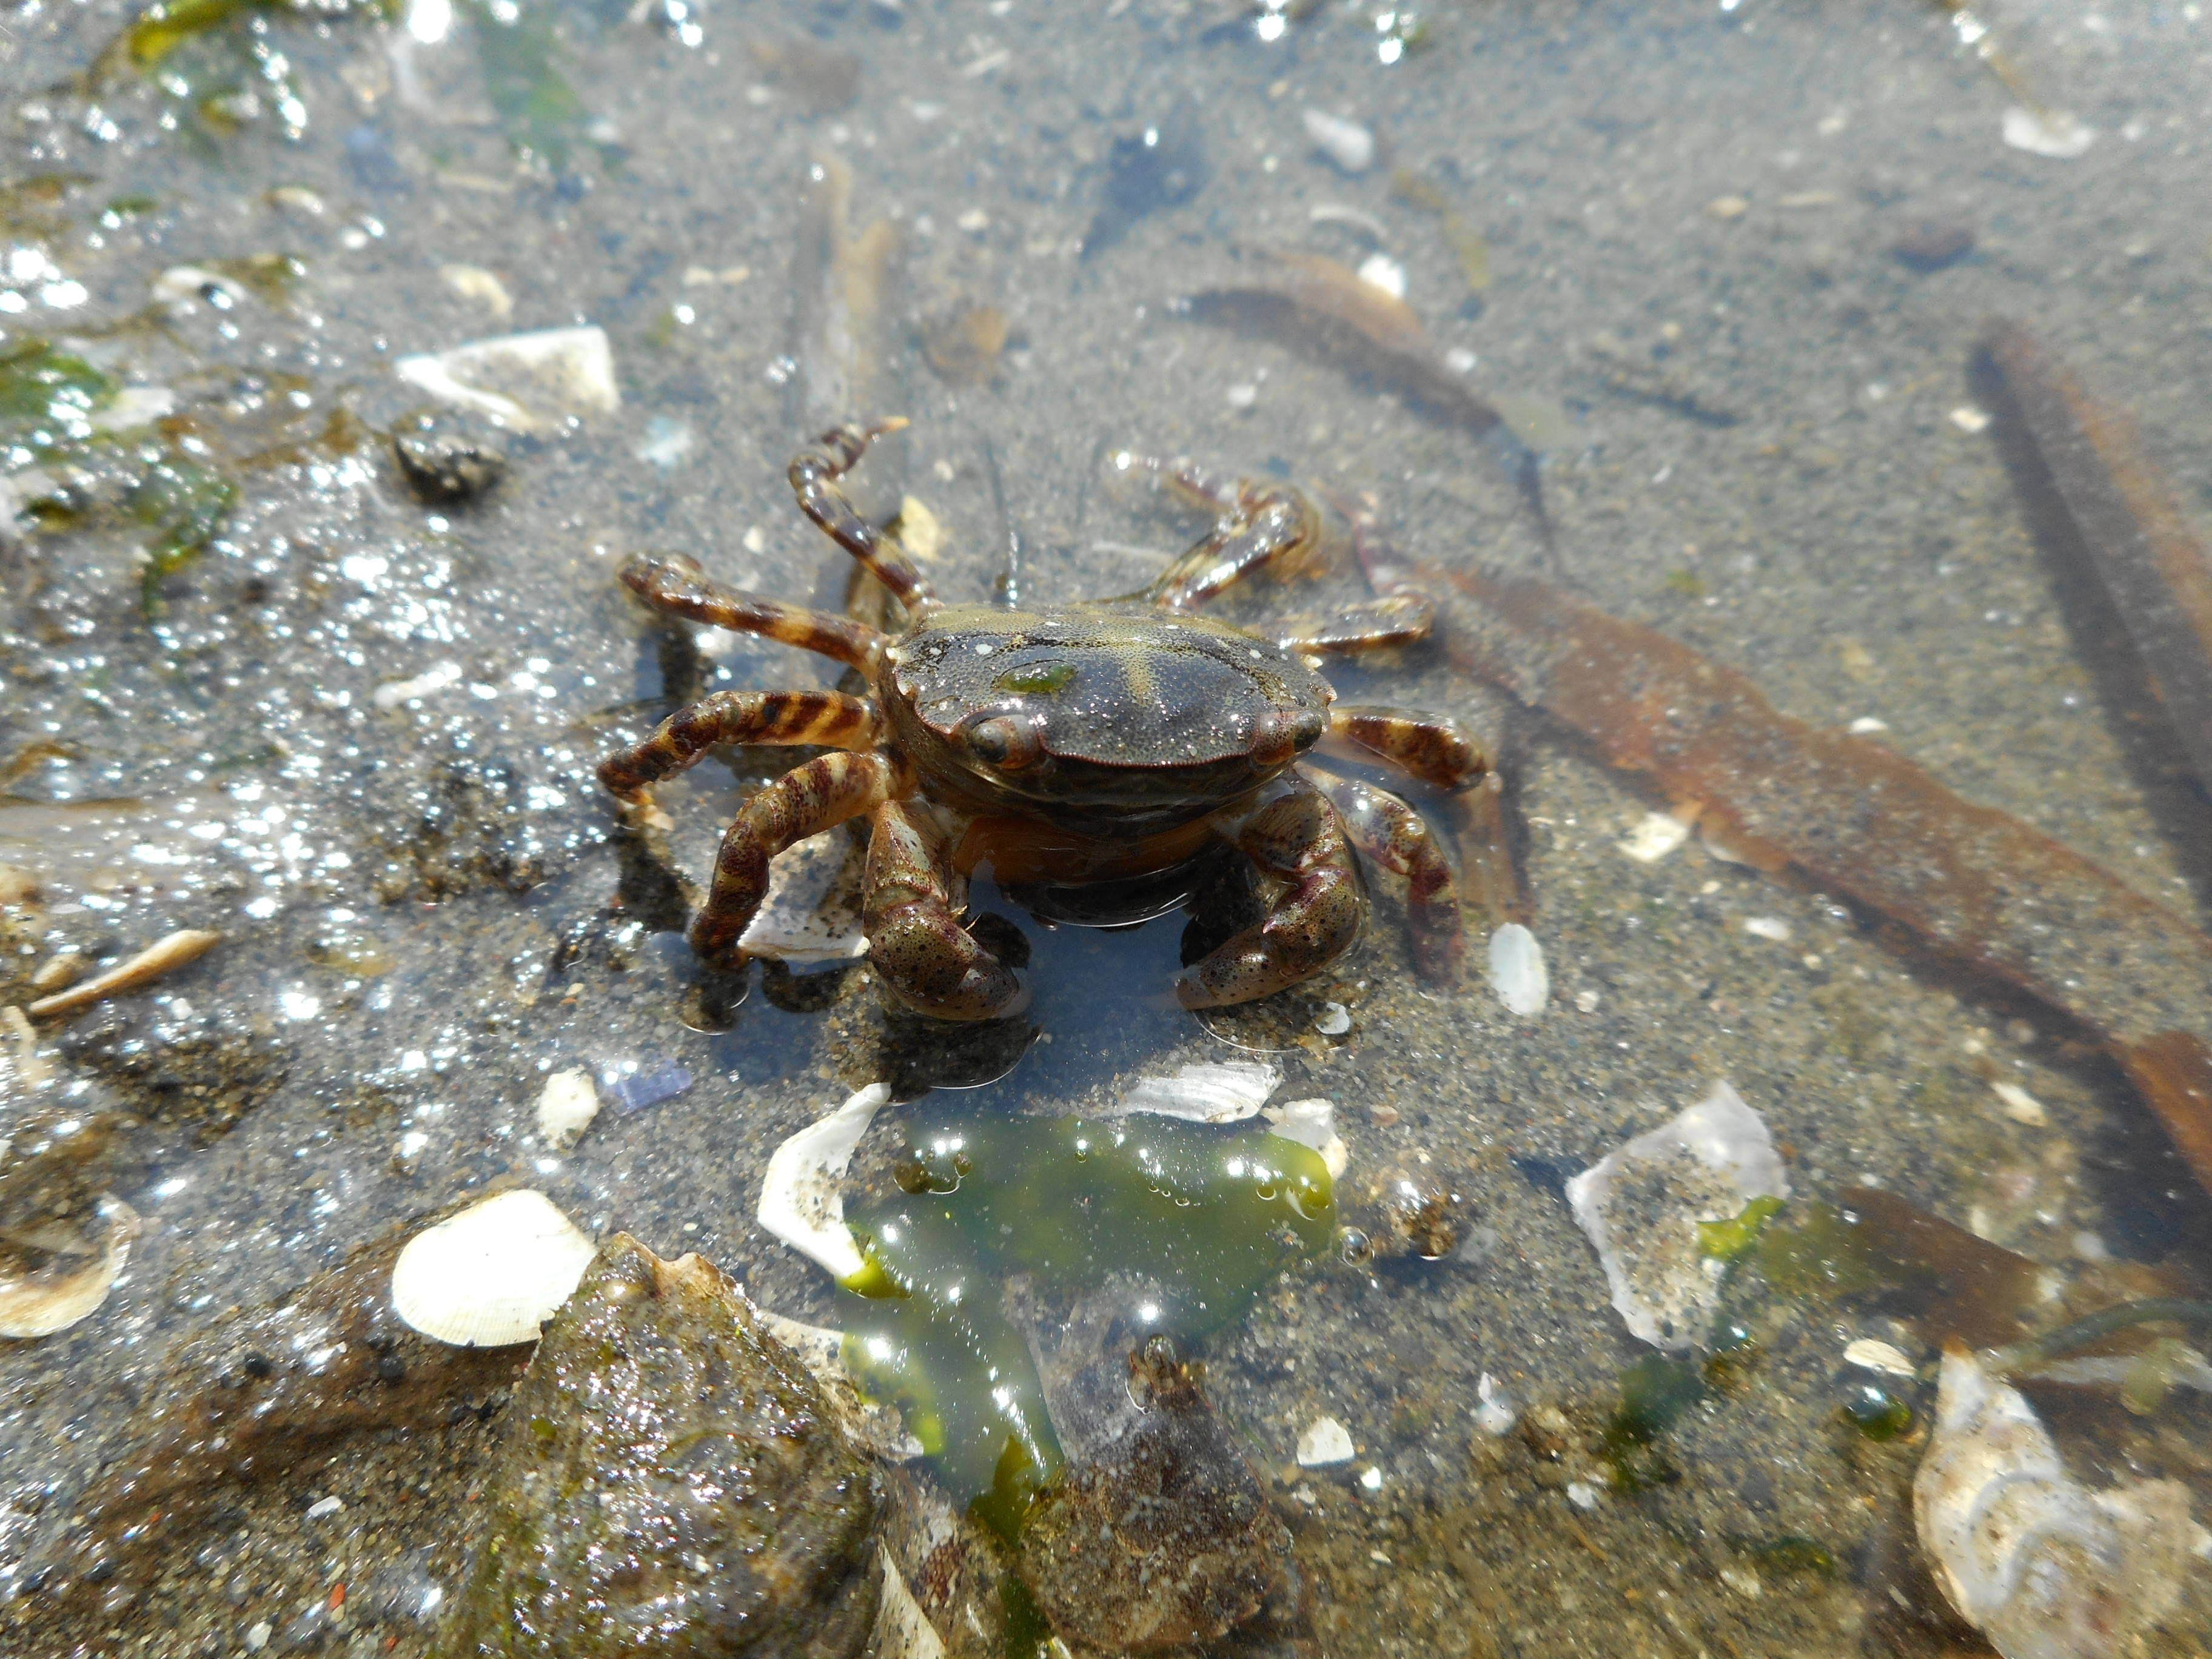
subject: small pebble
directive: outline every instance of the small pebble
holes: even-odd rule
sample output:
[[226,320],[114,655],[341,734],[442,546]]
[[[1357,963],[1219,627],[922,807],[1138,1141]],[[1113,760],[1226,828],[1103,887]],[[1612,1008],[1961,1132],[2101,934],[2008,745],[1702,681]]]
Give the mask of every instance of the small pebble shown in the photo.
[[1352,1019],[1347,1008],[1341,1003],[1329,1001],[1324,1003],[1322,1012],[1315,1023],[1315,1029],[1323,1036],[1339,1036],[1349,1031]]
[[484,427],[465,416],[453,412],[422,410],[402,418],[392,429],[392,444],[400,471],[416,495],[428,504],[445,506],[472,501],[496,486],[507,473],[507,459]]
[[1748,211],[1750,204],[1745,198],[1735,195],[1728,195],[1716,198],[1706,205],[1706,210],[1711,216],[1725,221],[1740,217]]
[[1577,993],[1574,1000],[1575,1005],[1578,1011],[1587,1014],[1595,1012],[1601,1002],[1601,994],[1595,988],[1584,988]]
[[1990,423],[1990,415],[1973,405],[1960,405],[1950,410],[1947,418],[1959,429],[1970,434],[1983,432]]
[[1909,269],[1923,274],[1933,274],[1960,261],[1973,251],[1976,238],[1971,228],[1954,221],[1925,220],[1908,225],[1891,245],[1891,254]]
[[1446,349],[1443,358],[1445,367],[1453,372],[1462,374],[1471,373],[1478,365],[1479,360],[1476,353],[1464,347],[1453,347]]
[[1370,1465],[1359,1476],[1358,1484],[1368,1492],[1379,1492],[1383,1485],[1384,1477],[1379,1467]]
[[1231,407],[1240,411],[1250,410],[1257,403],[1258,387],[1252,383],[1237,383],[1227,389],[1226,398]]
[[1847,731],[1855,735],[1867,735],[1885,732],[1890,729],[1886,722],[1876,717],[1869,716],[1860,716],[1850,722]]
[[1756,916],[1745,919],[1742,928],[1746,933],[1776,942],[1788,942],[1792,936],[1792,929],[1786,921],[1776,917]]
[[1401,1114],[1395,1108],[1386,1104],[1376,1104],[1370,1107],[1370,1115],[1373,1121],[1379,1127],[1390,1127],[1401,1121]]
[[244,1634],[243,1644],[249,1652],[258,1652],[266,1648],[273,1631],[273,1626],[269,1620],[260,1620],[250,1626]]
[[1310,107],[1304,110],[1302,117],[1305,131],[1317,149],[1344,172],[1352,174],[1362,173],[1374,163],[1377,145],[1372,131],[1358,122]]
[[342,1512],[344,1507],[343,1500],[335,1494],[319,1499],[309,1506],[306,1511],[306,1519],[317,1520]]
[[1587,1480],[1576,1480],[1568,1484],[1565,1490],[1567,1497],[1577,1507],[1586,1511],[1595,1510],[1600,1500],[1600,1491],[1595,1484]]

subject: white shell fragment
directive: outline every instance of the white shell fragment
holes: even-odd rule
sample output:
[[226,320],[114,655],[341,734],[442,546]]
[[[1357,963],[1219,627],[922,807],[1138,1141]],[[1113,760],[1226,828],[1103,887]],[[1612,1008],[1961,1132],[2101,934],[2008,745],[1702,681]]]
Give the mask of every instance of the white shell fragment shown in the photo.
[[1316,1097],[1289,1102],[1267,1109],[1264,1115],[1272,1126],[1272,1133],[1318,1152],[1333,1180],[1341,1177],[1348,1164],[1348,1150],[1334,1127],[1333,1103],[1325,1098]]
[[1108,1118],[1133,1114],[1152,1114],[1194,1122],[1220,1124],[1238,1121],[1253,1117],[1283,1080],[1279,1069],[1257,1061],[1185,1064],[1174,1076],[1141,1079],[1118,1103],[1100,1114]]
[[1356,1447],[1346,1425],[1332,1417],[1324,1416],[1314,1419],[1298,1436],[1295,1455],[1297,1464],[1303,1468],[1322,1468],[1348,1462],[1356,1455]]
[[531,1341],[574,1290],[596,1252],[594,1243],[540,1191],[517,1188],[480,1201],[416,1235],[402,1249],[393,1267],[390,1288],[393,1309],[406,1325],[434,1340],[456,1346],[495,1347]]
[[564,417],[612,411],[621,404],[611,349],[605,332],[597,326],[582,326],[504,336],[469,343],[442,352],[407,356],[393,364],[398,377],[449,405],[483,414],[520,432],[556,428]]
[[1992,1081],[1990,1086],[2002,1105],[2006,1116],[2014,1121],[2030,1127],[2046,1127],[2049,1121],[2047,1113],[2040,1102],[2026,1090],[2016,1084],[1999,1080]]
[[180,929],[170,933],[112,969],[62,992],[37,1000],[27,1006],[33,1018],[46,1018],[74,1011],[112,996],[140,988],[192,961],[222,941],[222,934],[206,929]]
[[1844,1363],[1861,1368],[1894,1376],[1910,1376],[1915,1374],[1917,1368],[1910,1358],[1893,1345],[1878,1340],[1862,1338],[1854,1340],[1846,1346],[1843,1356]]
[[1531,931],[1520,923],[1507,923],[1492,933],[1489,945],[1489,980],[1501,1003],[1514,1015],[1528,1018],[1540,1014],[1547,1005],[1550,986],[1540,946]]
[[1695,821],[1664,812],[1650,812],[1639,821],[1616,846],[1625,855],[1641,862],[1654,863],[1678,849],[1688,840]]
[[862,927],[862,861],[856,844],[842,828],[806,838],[775,857],[770,865],[768,893],[738,941],[745,954],[801,963],[847,960],[866,955],[868,946]]
[[1699,1226],[1736,1218],[1754,1198],[1787,1198],[1790,1188],[1765,1123],[1723,1079],[1702,1100],[1660,1127],[1632,1139],[1566,1183],[1565,1193],[1573,1213],[1599,1255],[1612,1291],[1612,1302],[1633,1335],[1666,1351],[1683,1352],[1704,1340],[1715,1315],[1723,1263],[1705,1255]]
[[1510,1431],[1518,1421],[1518,1409],[1509,1393],[1492,1376],[1486,1371],[1480,1374],[1478,1383],[1478,1404],[1474,1414],[1478,1426],[1486,1433],[1493,1437],[1500,1437]]
[[1791,939],[1793,931],[1788,921],[1779,918],[1753,915],[1742,922],[1743,931],[1753,936],[1778,943],[1787,943]]
[[556,1151],[565,1151],[578,1139],[597,1115],[601,1105],[589,1071],[580,1067],[554,1073],[548,1078],[537,1104],[537,1122],[542,1138]]
[[484,305],[503,321],[514,309],[512,296],[497,274],[482,267],[463,264],[450,264],[441,266],[439,275],[447,286],[460,296]]
[[1934,1428],[1913,1486],[1917,1538],[1956,1610],[1984,1632],[2005,1659],[2111,1659],[2136,1651],[2134,1638],[2155,1624],[2177,1601],[2194,1538],[2187,1489],[2176,1481],[2135,1482],[2094,1493],[2069,1478],[2046,1431],[2018,1391],[1984,1371],[1973,1356],[1954,1349],[1942,1358]]
[[1346,173],[1357,174],[1364,171],[1376,161],[1376,143],[1373,132],[1360,123],[1310,106],[1301,112],[1306,133],[1316,147]]
[[839,1108],[780,1144],[769,1159],[757,1212],[758,1223],[771,1234],[815,1261],[841,1281],[858,1276],[866,1265],[843,1218],[841,1184],[855,1146],[891,1093],[888,1084],[878,1083],[857,1091]]
[[55,1254],[48,1265],[33,1272],[0,1271],[0,1338],[22,1340],[45,1337],[69,1328],[88,1316],[103,1304],[128,1260],[130,1244],[140,1231],[139,1218],[129,1206],[109,1195],[100,1201],[100,1235],[81,1251]]
[[883,1583],[868,1651],[879,1659],[945,1659],[947,1649],[927,1615],[908,1589],[888,1547],[876,1551]]
[[2050,159],[2077,159],[2093,145],[2097,136],[2095,130],[2069,113],[2054,111],[2041,114],[2017,106],[2007,108],[2002,118],[2002,141],[2011,148]]
[[461,682],[465,676],[458,663],[444,662],[410,678],[380,683],[370,693],[373,704],[379,710],[389,710],[433,695]]

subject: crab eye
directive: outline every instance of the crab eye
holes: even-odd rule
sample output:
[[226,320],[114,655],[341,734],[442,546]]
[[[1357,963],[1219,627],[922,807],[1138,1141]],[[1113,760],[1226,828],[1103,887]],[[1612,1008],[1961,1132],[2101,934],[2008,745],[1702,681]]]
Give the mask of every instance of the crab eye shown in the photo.
[[965,737],[969,752],[985,763],[1000,770],[1017,770],[1033,763],[1042,754],[1042,745],[1033,721],[1017,715],[997,715],[981,720],[966,729]]

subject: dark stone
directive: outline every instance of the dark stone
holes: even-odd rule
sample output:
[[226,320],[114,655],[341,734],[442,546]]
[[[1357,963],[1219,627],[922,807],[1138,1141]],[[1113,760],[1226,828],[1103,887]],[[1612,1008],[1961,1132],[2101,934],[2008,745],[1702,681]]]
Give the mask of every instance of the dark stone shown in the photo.
[[508,459],[483,428],[460,416],[443,411],[421,411],[403,418],[393,428],[391,442],[400,469],[416,496],[430,505],[453,506],[473,501],[497,485],[506,474]]
[[1937,272],[1963,260],[1973,252],[1977,240],[1970,226],[1953,220],[1929,219],[1913,222],[1905,227],[1891,245],[1891,254],[1910,270],[1924,274]]

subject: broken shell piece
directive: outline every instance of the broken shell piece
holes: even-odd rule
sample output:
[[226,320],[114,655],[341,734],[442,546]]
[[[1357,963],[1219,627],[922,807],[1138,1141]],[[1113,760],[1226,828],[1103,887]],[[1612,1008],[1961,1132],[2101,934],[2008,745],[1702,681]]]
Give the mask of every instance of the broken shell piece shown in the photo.
[[2040,114],[2021,106],[2008,107],[2002,118],[2002,138],[2007,146],[2050,159],[2076,159],[2092,146],[2097,136],[2095,130],[2068,112],[2053,111]]
[[2020,1392],[1987,1373],[1972,1355],[1955,1348],[1942,1358],[1935,1427],[1913,1486],[1917,1535],[1953,1606],[1986,1635],[2005,1659],[2116,1659],[2173,1607],[2194,1537],[2187,1490],[2177,1481],[2136,1482],[2095,1493],[2070,1480],[2049,1436]]
[[572,1294],[596,1253],[592,1242],[541,1192],[517,1188],[483,1200],[418,1233],[402,1249],[393,1265],[391,1283],[392,1306],[403,1322],[422,1334],[454,1346],[492,1348],[537,1340],[541,1326]]
[[862,860],[851,837],[840,828],[809,837],[775,857],[770,866],[768,893],[739,939],[739,947],[745,955],[802,963],[849,960],[866,954],[868,945],[862,929]]
[[439,275],[447,286],[461,297],[483,304],[502,320],[513,312],[513,300],[504,283],[494,272],[481,267],[463,264],[449,264],[440,267]]
[[1764,1121],[1723,1079],[1701,1101],[1660,1127],[1632,1139],[1566,1183],[1565,1194],[1576,1218],[1599,1255],[1612,1291],[1612,1303],[1635,1336],[1662,1349],[1678,1352],[1697,1346],[1711,1328],[1725,1261],[1707,1254],[1705,1225],[1735,1220],[1755,1199],[1788,1197],[1790,1186]]
[[588,1070],[577,1068],[552,1074],[546,1081],[537,1104],[537,1121],[541,1135],[556,1151],[565,1151],[583,1133],[599,1113],[600,1103]]
[[1508,923],[1492,933],[1489,946],[1489,977],[1493,989],[1508,1011],[1524,1018],[1540,1014],[1548,1002],[1549,981],[1541,948],[1530,930],[1520,923]]
[[1671,813],[1650,812],[1639,821],[1617,845],[1619,850],[1636,861],[1654,863],[1676,850],[1687,841],[1694,824],[1694,814],[1687,817]]
[[1486,1433],[1494,1437],[1501,1437],[1512,1430],[1518,1420],[1518,1410],[1510,1394],[1486,1371],[1480,1374],[1478,1383],[1478,1405],[1474,1414],[1478,1426]]
[[504,336],[466,343],[442,352],[407,356],[393,365],[398,377],[453,407],[475,410],[516,430],[539,431],[557,427],[563,417],[611,411],[621,404],[610,345],[605,331],[594,325]]
[[1298,1436],[1296,1450],[1296,1462],[1303,1468],[1327,1467],[1351,1462],[1356,1455],[1356,1447],[1346,1427],[1331,1416],[1315,1419]]
[[1099,1115],[1107,1118],[1139,1113],[1163,1115],[1188,1121],[1219,1124],[1243,1121],[1255,1115],[1283,1079],[1279,1069],[1260,1062],[1231,1061],[1185,1065],[1174,1076],[1141,1079],[1119,1102]]
[[0,1339],[34,1339],[53,1334],[78,1323],[102,1305],[128,1259],[130,1244],[140,1230],[139,1218],[127,1204],[106,1195],[99,1201],[100,1237],[79,1249],[37,1252],[49,1258],[43,1266],[25,1268],[10,1262],[0,1266]]
[[1347,174],[1358,174],[1371,166],[1376,157],[1376,142],[1372,131],[1359,123],[1310,106],[1301,112],[1306,134],[1316,147]]
[[1893,1345],[1875,1339],[1860,1338],[1848,1344],[1842,1356],[1845,1363],[1858,1367],[1894,1376],[1911,1376],[1917,1370],[1909,1357]]
[[1273,1126],[1272,1133],[1318,1152],[1332,1180],[1340,1178],[1348,1164],[1348,1149],[1334,1127],[1334,1104],[1327,1099],[1316,1097],[1290,1102],[1267,1109],[1263,1115]]
[[31,1002],[27,1011],[33,1018],[46,1018],[71,1012],[147,984],[198,957],[222,939],[221,933],[204,929],[182,929],[170,933],[115,968],[62,992]]
[[842,1106],[782,1142],[770,1158],[757,1211],[759,1224],[771,1234],[817,1262],[842,1282],[860,1276],[866,1264],[843,1218],[841,1185],[855,1146],[891,1093],[887,1084],[878,1083],[855,1092]]

